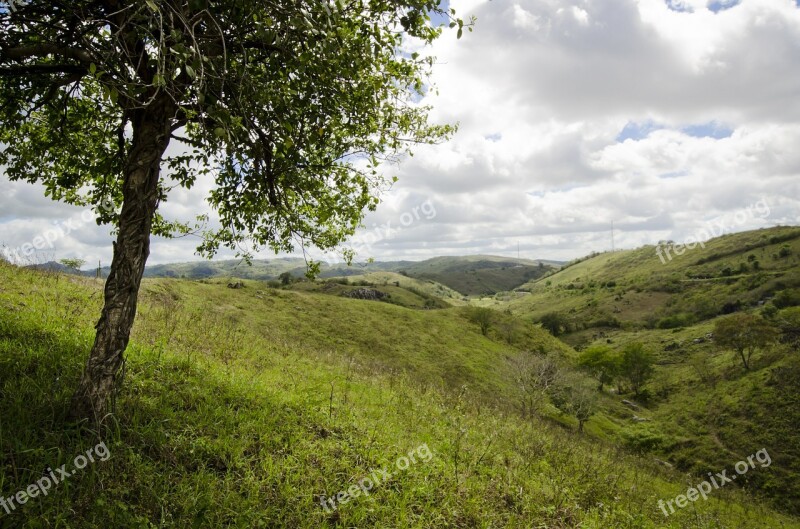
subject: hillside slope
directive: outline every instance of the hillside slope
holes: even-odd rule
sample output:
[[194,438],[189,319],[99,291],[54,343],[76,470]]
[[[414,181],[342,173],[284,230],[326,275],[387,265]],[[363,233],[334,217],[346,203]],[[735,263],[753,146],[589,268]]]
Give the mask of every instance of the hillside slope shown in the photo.
[[[43,468],[71,465],[76,454],[85,453],[103,439],[111,458],[92,462],[50,491],[0,516],[1,527],[446,527],[719,528],[800,527],[798,520],[776,514],[733,488],[719,489],[707,500],[665,517],[657,503],[687,491],[685,478],[653,463],[537,420],[524,420],[491,405],[482,390],[502,387],[502,369],[496,370],[500,346],[466,325],[459,309],[425,311],[319,294],[268,289],[252,282],[237,291],[222,284],[148,279],[121,387],[107,432],[80,431],[64,424],[65,411],[92,338],[92,325],[100,306],[101,285],[85,279],[23,270],[0,263],[0,487],[6,498],[40,479]],[[332,509],[324,506],[330,497],[345,499]],[[558,348],[536,332],[528,338]],[[478,384],[478,390],[452,388],[465,382]]]
[[[744,369],[734,352],[715,344],[713,333],[715,323],[727,315],[740,312],[762,314],[776,327],[793,305],[800,305],[800,228],[782,227],[724,236],[662,263],[653,247],[598,255],[578,262],[546,278],[525,286],[531,293],[504,303],[498,301],[484,302],[499,308],[508,308],[519,316],[535,321],[547,314],[557,314],[564,323],[561,338],[580,349],[597,344],[620,351],[628,344],[641,342],[656,359],[655,373],[638,402],[640,409],[628,411],[626,421],[608,422],[599,435],[668,460],[679,469],[702,475],[723,467],[727,462],[766,447],[777,462],[770,476],[751,476],[748,485],[765,493],[790,512],[800,513],[800,433],[795,425],[799,424],[800,362],[795,344],[777,343],[756,355],[751,370]],[[615,398],[636,400],[630,393]]]
[[[320,277],[325,278],[381,273],[397,273],[423,280],[438,282],[463,295],[489,294],[514,288],[536,278],[553,269],[555,263],[493,256],[468,256],[438,257],[422,261],[375,261],[350,265],[322,263]],[[297,278],[305,277],[307,263],[301,258],[276,258],[267,260],[253,260],[252,266],[240,260],[208,261],[155,265],[146,268],[145,277],[161,277],[195,279],[234,277],[259,280],[273,280],[286,271]],[[53,270],[59,270],[59,264],[53,263]]]
[[800,296],[800,227],[778,227],[727,235],[706,242],[705,246],[686,251],[680,256],[671,251],[672,259],[660,258],[654,246],[596,255],[567,266],[550,276],[530,282],[519,288],[531,292],[511,302],[509,307],[513,312],[536,318],[550,312],[562,313],[569,321],[572,332],[587,328],[627,325],[639,328],[650,327],[669,328],[683,326],[748,307],[756,307],[783,289]]

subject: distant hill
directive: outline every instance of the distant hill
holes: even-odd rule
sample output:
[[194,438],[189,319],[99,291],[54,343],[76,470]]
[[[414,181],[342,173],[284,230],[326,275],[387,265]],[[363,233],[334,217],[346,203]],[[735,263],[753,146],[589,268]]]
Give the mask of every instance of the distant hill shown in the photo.
[[[512,290],[549,272],[562,263],[554,261],[541,261],[482,255],[472,256],[453,256],[437,257],[423,261],[378,261],[360,264],[331,266],[323,263],[320,278],[354,276],[382,272],[392,272],[419,279],[437,282],[463,295],[491,295],[498,292]],[[274,280],[287,271],[296,277],[303,277],[306,271],[306,264],[303,259],[286,257],[266,260],[254,260],[251,266],[240,260],[204,261],[147,266],[144,277],[163,277],[197,279],[206,279],[218,277],[233,277],[258,280]]]
[[765,303],[782,290],[800,294],[800,227],[777,227],[726,235],[707,241],[703,246],[676,254],[673,246],[645,246],[639,249],[604,253],[577,260],[548,277],[534,279],[519,288],[531,293],[511,302],[510,310],[536,319],[550,312],[564,313],[573,331],[592,328],[630,325],[642,328],[677,328]]
[[244,279],[265,280],[276,279],[280,274],[288,271],[293,273],[301,268],[305,269],[305,261],[300,258],[285,257],[266,260],[253,260],[252,266],[242,260],[201,261],[155,265],[145,267],[144,277],[160,277],[198,279],[204,279],[218,277],[235,277]]
[[465,295],[491,295],[498,292],[512,290],[549,272],[554,270],[553,265],[538,261],[481,255],[464,257],[437,257],[405,267],[398,271],[413,277],[432,280],[447,286]]

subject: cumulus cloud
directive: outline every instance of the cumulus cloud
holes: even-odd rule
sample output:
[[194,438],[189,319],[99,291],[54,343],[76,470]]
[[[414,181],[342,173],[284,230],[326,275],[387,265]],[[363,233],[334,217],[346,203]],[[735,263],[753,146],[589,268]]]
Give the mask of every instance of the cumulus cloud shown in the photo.
[[[477,16],[475,31],[458,40],[451,29],[427,52],[437,56],[432,91],[419,103],[433,106],[432,120],[461,125],[451,142],[417,149],[415,156],[385,170],[401,177],[376,212],[367,215],[361,237],[387,223],[403,228],[370,244],[361,257],[416,259],[443,254],[499,253],[537,258],[566,259],[610,248],[613,221],[617,246],[631,247],[664,239],[684,240],[712,219],[727,218],[763,199],[769,206],[769,214],[736,224],[736,230],[800,222],[800,104],[800,8],[795,0],[699,1],[695,0],[451,0],[460,17]],[[18,245],[47,223],[71,214],[69,207],[47,201],[36,186],[4,182],[0,205],[0,241]],[[202,181],[195,190],[174,190],[164,211],[167,216],[186,220],[207,209],[203,201],[212,183]],[[97,228],[64,241],[60,251],[110,258],[110,236]],[[194,240],[154,241],[151,263],[193,259]],[[403,215],[428,201],[437,212],[402,226]]]

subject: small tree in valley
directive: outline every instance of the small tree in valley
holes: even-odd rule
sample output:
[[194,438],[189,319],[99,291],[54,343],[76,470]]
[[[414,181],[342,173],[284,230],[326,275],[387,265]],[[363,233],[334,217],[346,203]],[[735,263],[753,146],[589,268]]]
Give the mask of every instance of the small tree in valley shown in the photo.
[[654,373],[654,358],[644,347],[642,343],[632,343],[625,346],[622,351],[619,363],[619,370],[620,376],[624,377],[629,383],[636,396],[639,396],[641,389],[652,377]]
[[743,313],[738,313],[720,320],[715,324],[714,333],[714,340],[719,346],[734,350],[739,356],[745,369],[750,370],[752,356],[757,352],[775,341],[777,336],[776,331],[767,321],[760,316]]

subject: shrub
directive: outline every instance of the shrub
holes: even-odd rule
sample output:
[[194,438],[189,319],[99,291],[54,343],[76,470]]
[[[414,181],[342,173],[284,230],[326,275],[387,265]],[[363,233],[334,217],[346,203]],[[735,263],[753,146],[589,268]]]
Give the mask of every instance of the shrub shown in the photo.
[[473,307],[468,312],[468,317],[470,321],[479,325],[482,335],[487,336],[492,324],[493,320],[494,311],[491,309],[483,307]]
[[544,328],[549,331],[552,335],[557,337],[569,330],[568,322],[564,316],[556,312],[552,312],[542,316],[539,322],[542,326]]
[[635,428],[623,432],[624,443],[633,450],[639,452],[651,452],[665,447],[668,443],[664,435],[655,431],[648,425],[640,425]]
[[648,382],[652,377],[654,373],[654,358],[644,347],[642,343],[630,343],[622,350],[622,354],[619,366],[619,372],[621,376],[627,379],[635,394],[638,396],[644,384]]
[[656,327],[660,329],[673,329],[691,325],[695,320],[695,315],[688,313],[681,313],[669,316],[667,316],[657,321]]
[[776,295],[773,302],[778,309],[797,306],[800,305],[800,292],[796,289],[782,290]]

